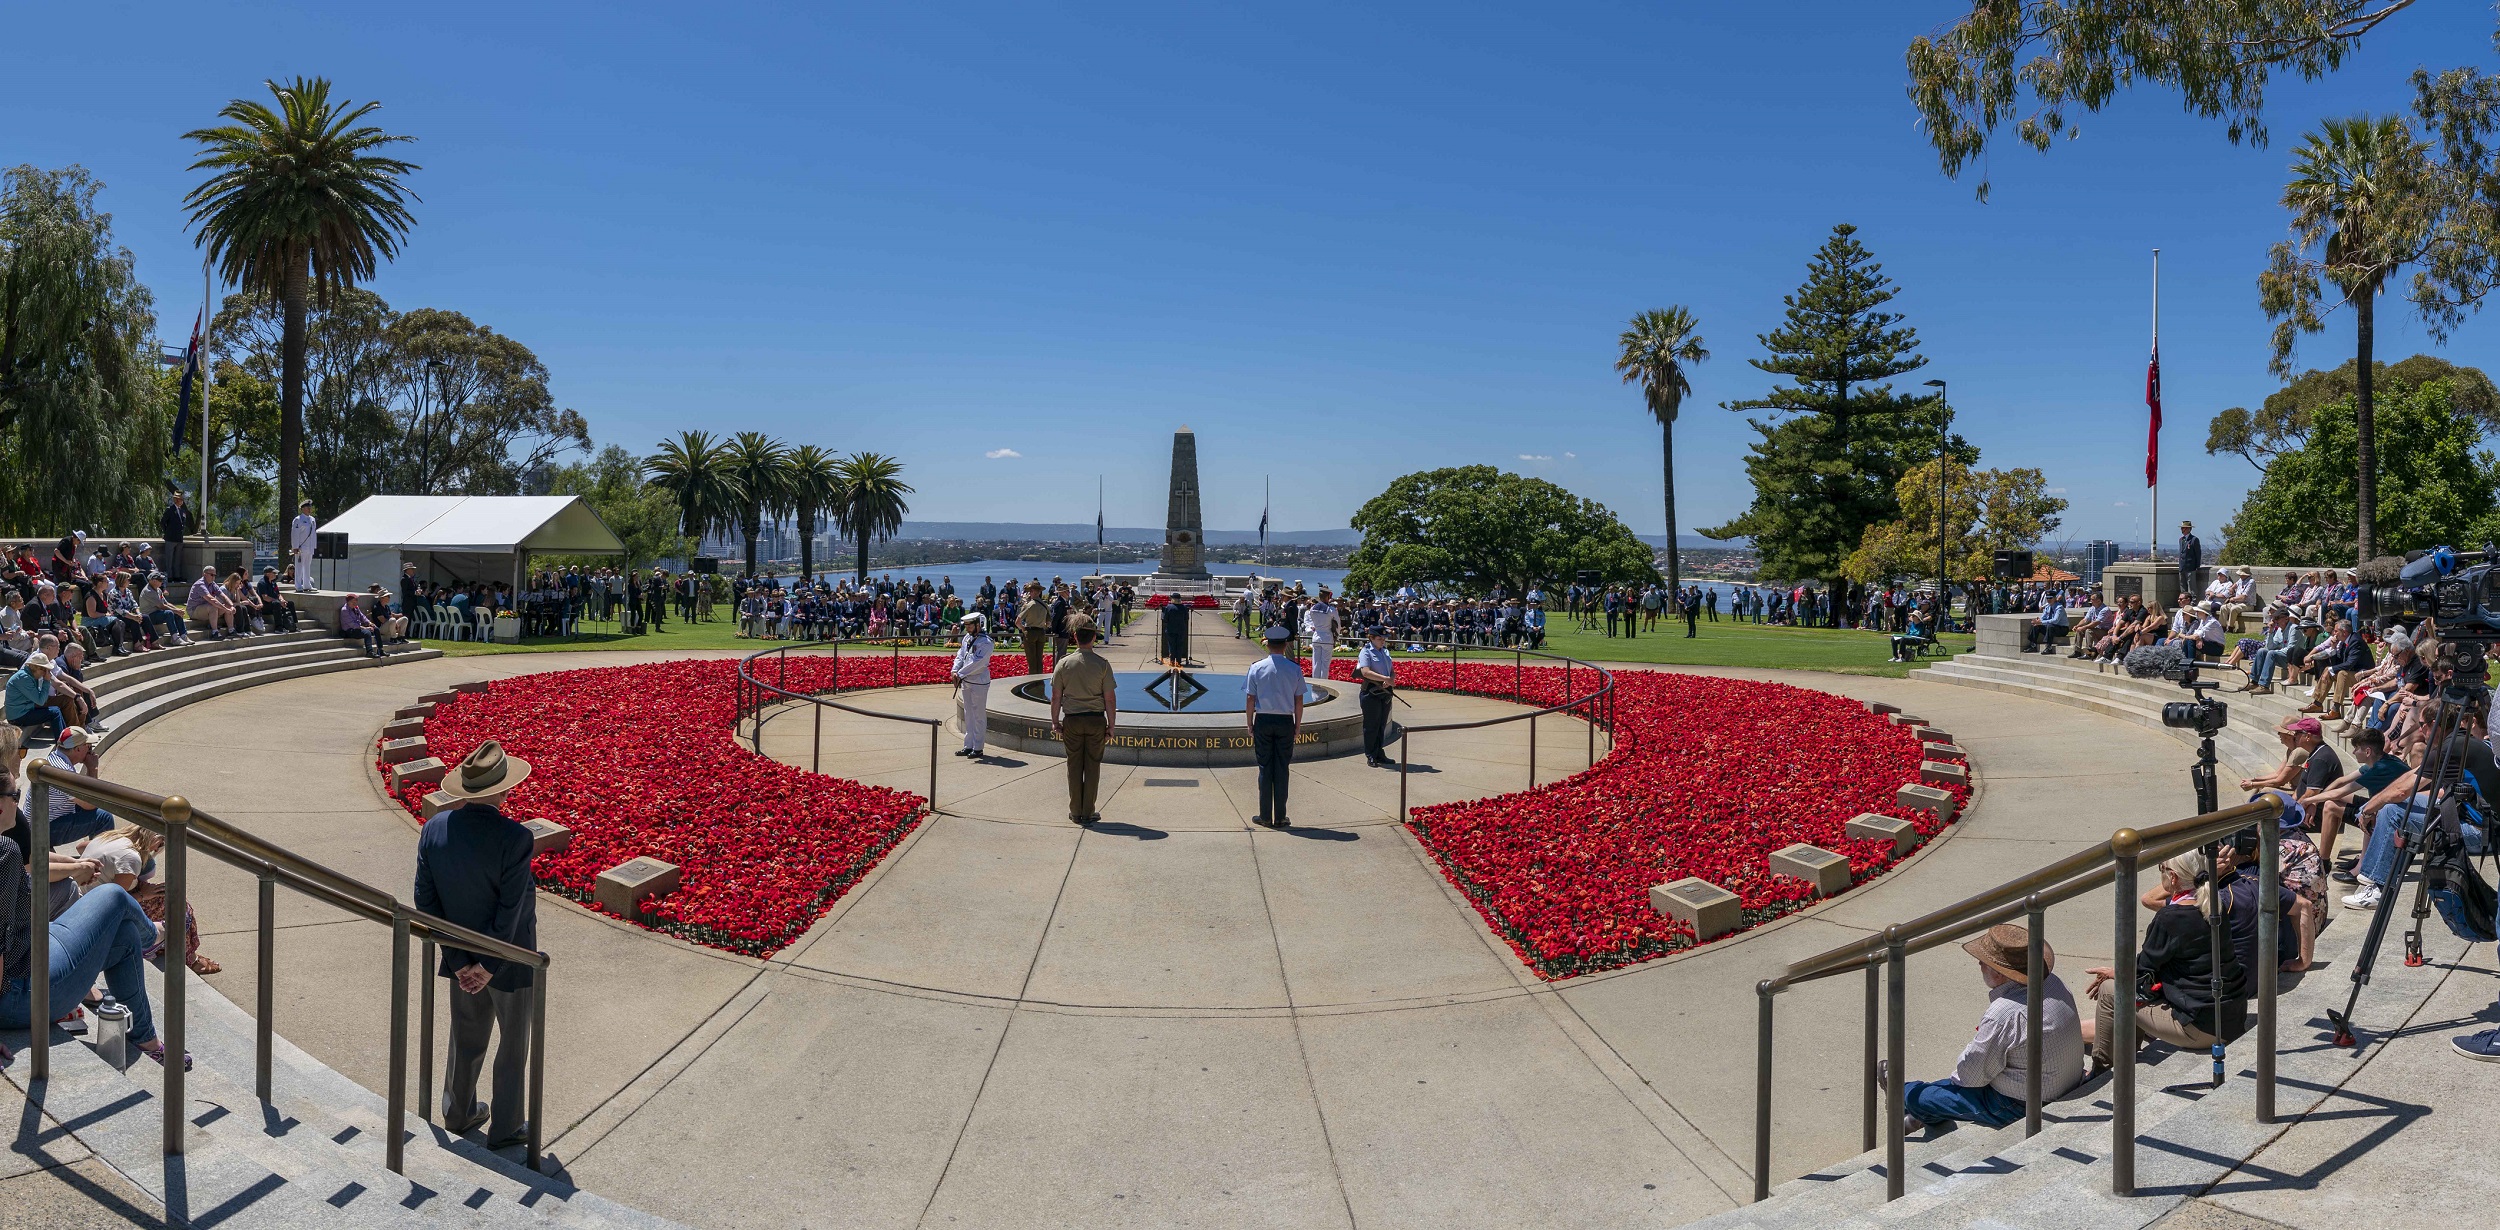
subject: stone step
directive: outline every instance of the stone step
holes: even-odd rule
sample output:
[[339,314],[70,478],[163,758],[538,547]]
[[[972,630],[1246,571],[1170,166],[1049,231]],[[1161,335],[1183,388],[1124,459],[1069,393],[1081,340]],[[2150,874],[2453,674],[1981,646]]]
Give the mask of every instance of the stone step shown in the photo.
[[[1995,658],[1968,664],[1969,654],[1960,659],[1928,668],[1921,676],[1935,681],[2029,696],[2087,710],[2168,733],[2192,748],[2196,742],[2194,733],[2161,725],[2161,706],[2169,697],[1997,666]],[[2281,758],[2271,734],[2251,734],[2236,716],[2232,725],[2216,736],[2216,753],[2231,780],[2274,768]]]
[[168,670],[178,669],[203,657],[250,651],[272,652],[280,646],[330,638],[329,633],[313,628],[287,634],[272,634],[217,642],[199,639],[184,645],[110,658],[89,664],[83,670],[87,682],[101,694],[108,688]]
[[108,713],[127,709],[157,697],[201,683],[255,672],[281,664],[302,664],[345,657],[362,657],[361,650],[353,643],[329,637],[316,640],[273,645],[230,654],[211,655],[183,662],[144,678],[126,682],[110,692],[98,692],[108,704]]
[[106,715],[111,728],[98,743],[105,750],[146,722],[197,701],[270,682],[349,670],[400,664],[442,656],[440,650],[402,647],[382,659],[370,659],[354,651],[353,644],[345,644],[346,654],[332,653],[327,646],[289,654],[280,654],[254,663],[249,671],[200,679],[133,703],[113,706]]

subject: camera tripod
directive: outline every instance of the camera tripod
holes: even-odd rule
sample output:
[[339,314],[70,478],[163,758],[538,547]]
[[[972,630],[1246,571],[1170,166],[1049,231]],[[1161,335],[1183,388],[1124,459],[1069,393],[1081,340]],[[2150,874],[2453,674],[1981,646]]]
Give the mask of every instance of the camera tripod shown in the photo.
[[[2370,972],[2378,963],[2378,945],[2388,939],[2388,927],[2395,919],[2395,902],[2416,860],[2432,847],[2455,840],[2440,820],[2440,810],[2465,782],[2465,741],[2473,737],[2465,728],[2465,706],[2486,692],[2483,647],[2465,641],[2463,656],[2453,668],[2453,681],[2440,688],[2440,705],[2430,725],[2430,752],[2416,779],[2423,787],[2423,835],[2416,839],[2403,828],[2413,814],[2413,799],[2400,802],[2395,822],[2395,868],[2384,885],[2378,885],[2378,907],[2370,911],[2370,928],[2353,963],[2353,994],[2346,998],[2342,1014],[2328,1007],[2328,1023],[2335,1025],[2335,1046],[2359,1049],[2361,1036],[2353,1030],[2353,1010],[2360,1007],[2360,989],[2370,986]],[[2413,928],[2405,931],[2405,965],[2423,965],[2423,923],[2430,918],[2430,877],[2413,889]]]

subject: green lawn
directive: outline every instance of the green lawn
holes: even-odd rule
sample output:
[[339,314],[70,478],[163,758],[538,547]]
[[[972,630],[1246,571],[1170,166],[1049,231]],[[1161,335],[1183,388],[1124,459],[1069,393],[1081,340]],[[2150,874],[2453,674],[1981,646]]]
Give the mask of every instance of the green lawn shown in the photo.
[[[735,623],[723,616],[707,622],[686,623],[673,618],[662,628],[645,634],[629,636],[612,632],[588,632],[573,638],[528,638],[518,645],[468,641],[425,640],[421,643],[451,656],[594,650],[635,651],[674,653],[702,650],[733,650],[751,653],[783,645],[798,645],[806,642],[743,638],[737,635]],[[844,650],[887,652],[883,642],[873,646],[845,643]],[[954,652],[951,645],[925,647],[929,651]],[[905,645],[905,652],[920,651],[923,647]]]
[[[1701,621],[1697,638],[1684,639],[1682,622],[1661,621],[1657,630],[1632,638],[1606,638],[1602,625],[1597,632],[1582,632],[1569,617],[1557,615],[1548,622],[1547,648],[1585,660],[1808,670],[1895,677],[1908,675],[1910,664],[1891,662],[1888,635],[1870,631],[1775,627],[1749,623]],[[1944,648],[1956,654],[1970,650],[1974,638],[1965,633],[1944,636]]]

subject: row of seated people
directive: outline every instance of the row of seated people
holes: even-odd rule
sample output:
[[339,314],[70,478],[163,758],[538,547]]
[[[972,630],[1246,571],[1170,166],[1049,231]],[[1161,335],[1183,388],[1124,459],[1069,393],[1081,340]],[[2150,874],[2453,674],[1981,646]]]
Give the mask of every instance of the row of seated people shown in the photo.
[[1344,618],[1352,640],[1366,638],[1374,627],[1385,630],[1393,641],[1414,644],[1455,644],[1465,646],[1543,648],[1546,631],[1546,613],[1542,601],[1513,599],[1495,600],[1394,601],[1364,603]]

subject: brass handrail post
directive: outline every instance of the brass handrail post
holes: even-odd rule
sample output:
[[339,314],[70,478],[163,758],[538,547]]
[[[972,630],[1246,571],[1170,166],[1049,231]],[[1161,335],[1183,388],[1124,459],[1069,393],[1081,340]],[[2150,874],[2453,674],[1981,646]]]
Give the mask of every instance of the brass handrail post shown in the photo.
[[276,873],[274,867],[264,863],[258,875],[258,965],[256,981],[256,1057],[255,1087],[257,1097],[265,1103],[273,1098],[274,998],[274,950]]
[[1528,779],[1528,789],[1534,789],[1536,782],[1537,726],[1536,715],[1532,713],[1528,718],[1528,755],[1527,759]]
[[811,751],[811,772],[821,772],[822,721],[824,708],[820,703],[812,706],[814,714]]
[[1889,968],[1886,1013],[1886,1047],[1890,1079],[1885,1081],[1889,1115],[1885,1128],[1886,1150],[1886,1201],[1897,1199],[1904,1193],[1906,1154],[1905,1129],[1906,1019],[1908,936],[1897,924],[1886,931],[1886,961]]
[[2109,838],[2115,867],[2114,888],[2113,979],[2108,991],[2113,999],[2113,1024],[2109,1046],[2111,1069],[2112,1140],[2111,1171],[2113,1195],[2134,1195],[2135,1083],[2137,954],[2135,925],[2141,840],[2135,829],[2123,828]]
[[[438,962],[436,944],[429,938],[422,942],[417,972],[419,991],[419,1020],[417,1066],[418,1118],[430,1122],[434,1118],[432,1081],[434,1053],[435,1001],[435,972]],[[455,1113],[464,1118],[469,1108],[453,1108],[446,1104],[443,1108],[445,1120],[453,1119]]]
[[1766,979],[1757,984],[1758,1007],[1754,1155],[1754,1181],[1753,1202],[1758,1203],[1769,1199],[1773,1070],[1774,1002],[1777,991],[1773,981]]
[[937,811],[940,732],[943,726],[937,725],[930,725],[929,782],[928,807],[930,814],[934,815]]
[[[163,1067],[164,1153],[170,1157],[185,1153],[184,1131],[187,1102],[185,1093],[187,964],[183,958],[186,941],[184,932],[187,909],[187,859],[192,808],[184,796],[167,796],[161,809],[164,826],[165,920],[162,937],[164,1002],[159,1041],[165,1052]],[[48,1028],[49,1016],[30,1018],[41,1028]],[[37,932],[48,930],[47,924],[36,922]]]
[[1399,816],[1401,823],[1408,823],[1411,819],[1408,801],[1409,734],[1402,725],[1400,732],[1399,755]]
[[2256,1119],[2261,1123],[2276,1122],[2276,1071],[2278,1035],[2278,962],[2276,958],[2280,936],[2280,836],[2264,832],[2268,825],[2260,821],[2258,847],[2260,908],[2257,937],[2258,1045],[2256,1060]]
[[386,1093],[385,1138],[386,1168],[395,1174],[404,1174],[404,1153],[408,1042],[410,951],[410,923],[406,909],[395,905],[392,910],[391,1009],[388,1086]]
[[[30,958],[29,973],[30,1009],[30,1081],[42,1082],[49,1079],[49,1023],[55,1018],[50,1008],[49,977],[32,977],[32,970],[49,971],[49,924],[37,925],[30,910]],[[50,847],[50,787],[40,774],[31,774],[30,805],[31,844],[27,857],[30,886],[44,883],[48,905],[48,880],[33,876],[32,860],[39,856],[48,859]]]
[[2048,976],[2045,936],[2045,906],[2039,893],[2034,892],[2027,901],[2026,1020],[2025,1138],[2035,1136],[2040,1132],[2044,1097],[2042,1081],[2045,984]]
[[1871,1151],[1878,1146],[1878,1129],[1881,966],[1870,961],[1865,967],[1862,1054],[1862,1151]]

